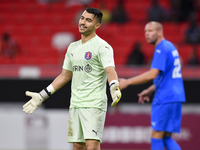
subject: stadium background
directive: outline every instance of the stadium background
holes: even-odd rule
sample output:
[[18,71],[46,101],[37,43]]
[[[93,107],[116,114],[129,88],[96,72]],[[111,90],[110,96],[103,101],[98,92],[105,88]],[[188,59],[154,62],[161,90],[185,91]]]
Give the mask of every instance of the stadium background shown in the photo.
[[[0,56],[0,149],[61,149],[66,150],[71,149],[71,145],[67,143],[67,123],[70,92],[70,82],[48,99],[34,115],[27,115],[22,112],[22,105],[30,99],[24,95],[26,90],[35,91],[37,92],[48,85],[60,73],[65,51],[61,51],[55,48],[52,44],[52,39],[56,33],[71,33],[76,41],[80,36],[75,19],[77,14],[84,7],[80,5],[67,6],[65,1],[42,5],[35,0],[0,0],[0,34],[6,32],[10,33],[11,37],[17,41],[20,46],[20,53],[13,59],[7,58]],[[137,104],[137,93],[152,83],[148,83],[138,86],[132,86],[122,91],[123,96],[119,104],[114,108],[108,107],[108,111],[103,138],[102,149],[150,149],[150,104],[140,105]],[[129,21],[125,24],[111,23],[107,23],[97,30],[97,34],[108,42],[113,47],[117,73],[121,77],[128,77],[137,75],[149,69],[149,64],[138,66],[130,66],[126,65],[127,58],[130,54],[133,43],[137,41],[141,41],[146,63],[150,61],[153,54],[153,46],[147,44],[144,37],[144,27],[147,21],[147,11],[150,6],[150,0],[124,0],[124,5],[129,17]],[[181,134],[173,135],[181,146],[183,150],[199,150],[200,146],[198,140],[200,121],[200,109],[199,100],[200,94],[199,90],[200,80],[200,70],[198,66],[187,66],[188,57],[192,50],[192,44],[180,44],[184,37],[184,33],[187,27],[187,22],[176,23],[170,22],[163,22],[165,38],[174,43],[178,49],[182,59],[182,72],[184,80],[187,101],[184,105],[183,110],[183,121]],[[110,0],[106,2],[106,8],[111,11],[118,0]],[[169,0],[159,0],[159,3],[166,9],[170,7]],[[93,0],[89,6],[98,8],[101,0]],[[108,90],[108,102],[110,107],[111,100]],[[200,56],[200,49],[197,54]]]

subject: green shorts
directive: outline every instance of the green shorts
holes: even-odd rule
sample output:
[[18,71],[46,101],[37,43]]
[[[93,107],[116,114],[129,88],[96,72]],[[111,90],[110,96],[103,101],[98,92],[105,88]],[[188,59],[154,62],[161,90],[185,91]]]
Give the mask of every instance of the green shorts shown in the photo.
[[70,108],[69,113],[69,118],[68,137],[68,141],[69,143],[80,142],[87,142],[84,140],[88,139],[91,139],[98,140],[101,142],[102,135],[105,121],[106,112],[101,110],[97,108]]

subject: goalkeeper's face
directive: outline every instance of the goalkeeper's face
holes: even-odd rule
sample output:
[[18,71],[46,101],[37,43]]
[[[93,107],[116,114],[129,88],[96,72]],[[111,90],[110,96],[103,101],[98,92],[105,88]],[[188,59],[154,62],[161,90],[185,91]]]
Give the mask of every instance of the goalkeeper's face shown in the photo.
[[79,33],[83,34],[83,35],[87,36],[94,32],[95,32],[96,29],[100,27],[100,23],[98,23],[97,18],[98,17],[94,17],[94,14],[89,13],[86,11],[84,11],[80,19],[79,18],[79,23],[78,25],[79,29]]

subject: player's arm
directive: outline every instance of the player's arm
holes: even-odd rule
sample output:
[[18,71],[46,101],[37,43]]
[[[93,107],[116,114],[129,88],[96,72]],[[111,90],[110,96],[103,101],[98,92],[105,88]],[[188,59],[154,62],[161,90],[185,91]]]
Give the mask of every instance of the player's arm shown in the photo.
[[151,69],[148,71],[140,75],[130,78],[126,79],[120,78],[119,80],[120,84],[120,88],[121,90],[131,85],[136,85],[141,84],[154,80],[158,75],[160,71],[157,69],[153,69],[155,68]]
[[110,66],[108,67],[106,67],[105,70],[107,75],[108,81],[109,84],[112,80],[118,80],[118,77],[114,67]]
[[148,88],[144,90],[140,93],[138,94],[139,100],[138,98],[138,103],[140,103],[144,104],[145,101],[149,102],[150,101],[150,97],[155,90],[155,85],[154,84],[152,85]]
[[30,114],[33,114],[37,108],[41,105],[44,100],[48,99],[51,95],[62,87],[70,80],[72,76],[72,72],[67,70],[63,69],[60,75],[56,77],[52,83],[46,88],[44,89],[40,92],[39,93],[26,91],[26,95],[32,97],[24,106],[23,104],[23,111]]
[[114,68],[115,67],[108,66],[110,67],[106,67],[105,70],[107,75],[108,81],[110,87],[110,91],[113,101],[111,105],[113,107],[118,103],[121,97],[121,91],[119,89],[119,84],[117,74]]
[[62,71],[60,75],[56,77],[54,81],[53,80],[52,85],[56,91],[60,89],[62,87],[71,79],[72,75],[72,71],[67,70],[63,69],[62,70]]

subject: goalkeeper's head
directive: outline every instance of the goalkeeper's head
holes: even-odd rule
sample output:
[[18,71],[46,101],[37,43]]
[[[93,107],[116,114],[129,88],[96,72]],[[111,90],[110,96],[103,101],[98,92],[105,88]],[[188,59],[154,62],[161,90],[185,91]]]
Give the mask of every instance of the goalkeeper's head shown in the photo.
[[88,7],[86,10],[87,12],[93,14],[95,19],[95,17],[96,17],[98,21],[98,23],[101,23],[103,15],[103,14],[99,9],[91,7]]
[[83,34],[81,35],[83,36],[87,36],[93,34],[95,34],[95,30],[99,28],[101,26],[102,16],[103,16],[102,12],[98,9],[90,7],[88,7],[83,13],[80,18],[79,21],[79,33]]

